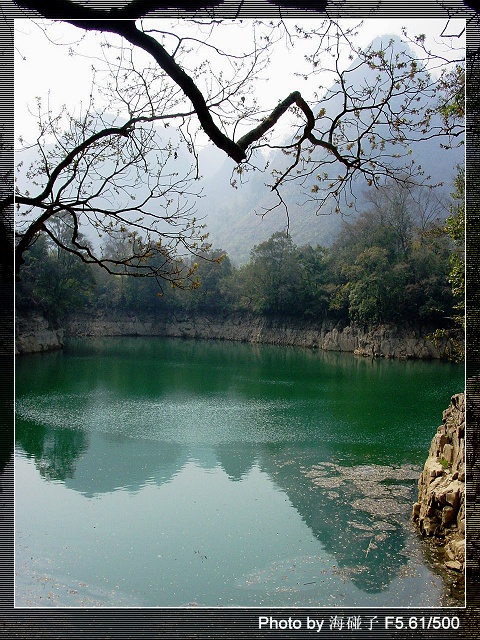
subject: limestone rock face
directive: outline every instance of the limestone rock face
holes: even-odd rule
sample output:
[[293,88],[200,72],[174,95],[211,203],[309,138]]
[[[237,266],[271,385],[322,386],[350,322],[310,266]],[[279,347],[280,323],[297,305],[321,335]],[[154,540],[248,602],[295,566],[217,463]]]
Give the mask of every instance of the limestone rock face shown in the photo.
[[440,346],[435,346],[432,341],[427,340],[425,336],[414,330],[400,330],[398,327],[392,326],[381,325],[368,331],[361,331],[357,333],[357,343],[355,347],[352,351],[358,355],[378,357],[406,359],[423,359],[440,358],[447,344]]
[[88,336],[131,335],[160,335],[172,337],[213,339],[303,347],[338,352],[349,352],[368,357],[438,359],[443,357],[446,345],[436,346],[424,336],[428,331],[421,332],[383,325],[371,330],[365,330],[355,326],[336,326],[326,322],[283,320],[243,314],[239,314],[223,318],[207,316],[139,319],[134,317],[122,316],[73,317],[65,324],[66,335]]
[[463,393],[452,396],[450,406],[443,412],[443,422],[432,440],[428,457],[418,483],[418,502],[413,506],[412,519],[418,527],[421,534],[437,540],[444,544],[446,566],[452,570],[463,571],[465,560],[465,397]]
[[[329,322],[317,322],[313,320],[285,320],[245,314],[230,315],[223,318],[204,316],[164,317],[160,315],[142,318],[132,314],[100,313],[93,315],[78,313],[64,322],[64,336],[157,336],[225,340],[301,347],[334,352],[348,352],[371,358],[439,359],[444,356],[448,344],[436,346],[425,337],[429,330],[402,329],[398,327],[382,325],[370,330],[354,326],[335,325]],[[30,318],[17,320],[17,352],[23,353],[62,347],[63,333],[52,329],[44,318]]]
[[63,348],[63,339],[64,333],[63,329],[54,329],[43,316],[35,315],[27,319],[23,318],[17,318],[15,328],[16,332],[15,349],[15,354],[30,353],[34,353],[59,349]]

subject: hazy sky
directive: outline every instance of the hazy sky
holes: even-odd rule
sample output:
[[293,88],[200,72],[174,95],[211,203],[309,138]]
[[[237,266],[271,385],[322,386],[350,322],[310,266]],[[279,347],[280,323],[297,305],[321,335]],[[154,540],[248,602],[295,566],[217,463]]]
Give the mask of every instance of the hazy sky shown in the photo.
[[[68,46],[59,46],[49,41],[38,27],[29,20],[16,20],[15,105],[16,141],[20,135],[31,141],[36,135],[36,117],[29,113],[29,109],[35,111],[35,100],[38,95],[45,102],[48,96],[54,111],[63,104],[76,105],[87,100],[90,90],[92,60],[70,55]],[[302,70],[304,52],[301,46],[296,46],[294,50],[287,51],[285,47],[278,47],[266,80],[258,86],[258,95],[263,107],[270,109],[294,90],[300,90],[308,101],[308,83],[293,74]],[[356,42],[362,46],[368,45],[375,36],[386,34],[401,34],[404,26],[411,35],[422,33],[426,35],[426,44],[438,52],[445,51],[445,46],[452,42],[456,48],[464,46],[465,37],[449,39],[441,36],[446,26],[445,19],[371,19],[365,20]],[[47,30],[52,40],[70,44],[76,47],[76,43],[81,40],[78,49],[93,56],[98,49],[99,38],[96,34],[84,32],[64,23],[57,23]],[[446,29],[448,35],[461,34],[465,20],[451,20]],[[308,20],[289,19],[285,22],[308,25],[320,23],[318,17]],[[236,47],[235,32],[230,30],[228,46]],[[165,26],[166,20],[150,21],[149,25]],[[239,30],[238,43],[242,42]],[[359,21],[348,21],[353,24]]]

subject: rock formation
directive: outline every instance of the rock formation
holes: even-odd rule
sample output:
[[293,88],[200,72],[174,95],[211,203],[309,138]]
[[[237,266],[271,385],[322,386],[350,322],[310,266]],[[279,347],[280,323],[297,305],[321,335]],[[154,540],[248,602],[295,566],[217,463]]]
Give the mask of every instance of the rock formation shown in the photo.
[[54,329],[49,322],[41,315],[36,315],[26,318],[17,316],[15,324],[15,354],[33,353],[56,350],[63,348],[63,343],[64,329]]
[[65,335],[78,336],[156,336],[227,340],[288,346],[293,346],[339,352],[349,352],[368,357],[377,357],[411,359],[438,359],[443,358],[447,344],[436,346],[424,336],[428,331],[382,326],[369,330],[351,326],[343,327],[328,323],[300,320],[284,320],[239,314],[223,318],[206,316],[167,318],[153,318],[141,319],[134,316],[107,317],[103,316],[91,317],[78,315],[70,319],[65,326]]
[[64,337],[153,336],[226,340],[284,346],[292,346],[338,352],[348,352],[371,358],[430,359],[442,359],[448,347],[448,341],[440,345],[436,345],[426,337],[428,330],[411,329],[381,325],[369,330],[354,326],[337,326],[328,322],[269,318],[244,314],[232,315],[224,318],[207,316],[159,317],[139,318],[132,314],[105,314],[89,315],[79,313],[64,321],[62,329],[56,329],[44,318],[38,315],[16,318],[16,353],[30,353],[62,348]]
[[446,567],[460,572],[464,572],[465,560],[465,397],[463,393],[452,396],[450,406],[443,412],[443,422],[432,440],[428,457],[418,483],[418,502],[413,506],[412,518],[421,534],[441,544],[444,548]]

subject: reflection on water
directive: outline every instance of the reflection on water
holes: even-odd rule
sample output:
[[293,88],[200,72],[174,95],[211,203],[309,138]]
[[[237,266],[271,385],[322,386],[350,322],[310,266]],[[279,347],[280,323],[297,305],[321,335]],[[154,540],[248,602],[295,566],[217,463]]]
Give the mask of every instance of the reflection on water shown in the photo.
[[368,361],[338,354],[316,354],[297,350],[144,339],[83,343],[62,354],[21,359],[17,368],[16,502],[17,606],[175,606],[192,604],[220,606],[332,606],[435,606],[442,595],[439,579],[424,565],[421,548],[408,521],[421,465],[442,410],[462,382],[462,368],[438,363],[401,363]]

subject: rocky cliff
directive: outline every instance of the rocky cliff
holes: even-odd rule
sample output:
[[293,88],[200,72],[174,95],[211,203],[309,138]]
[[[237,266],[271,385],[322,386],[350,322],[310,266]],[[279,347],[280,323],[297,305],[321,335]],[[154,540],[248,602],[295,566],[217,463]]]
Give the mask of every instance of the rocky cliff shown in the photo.
[[166,319],[140,319],[133,316],[116,318],[101,316],[95,318],[76,316],[65,325],[66,335],[77,336],[159,336],[226,340],[323,349],[321,350],[350,352],[369,357],[437,359],[443,356],[446,345],[437,347],[424,336],[429,332],[388,326],[380,326],[368,332],[358,327],[341,327],[326,323],[277,320],[269,318],[243,315],[222,318],[203,316],[194,318],[188,316]]
[[461,393],[452,397],[450,405],[443,413],[443,421],[432,440],[427,460],[418,483],[418,500],[413,508],[412,517],[421,534],[440,544],[444,550],[444,562],[447,568],[460,572],[464,572],[465,560],[465,395]]
[[63,348],[64,329],[55,329],[42,315],[35,315],[27,318],[17,316],[15,323],[15,354],[43,352]]
[[299,320],[283,320],[247,315],[230,316],[223,318],[203,316],[198,317],[154,318],[141,319],[135,316],[91,316],[78,314],[65,322],[62,329],[53,328],[42,316],[16,319],[16,353],[30,353],[62,348],[64,337],[71,336],[95,337],[114,336],[156,336],[226,340],[300,347],[354,353],[361,356],[410,359],[438,359],[443,357],[447,345],[436,346],[425,337],[427,330],[423,331],[382,325],[368,331],[354,326],[341,327],[333,324]]

